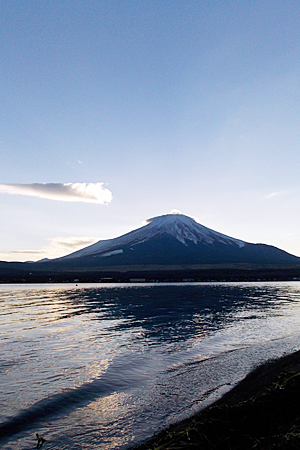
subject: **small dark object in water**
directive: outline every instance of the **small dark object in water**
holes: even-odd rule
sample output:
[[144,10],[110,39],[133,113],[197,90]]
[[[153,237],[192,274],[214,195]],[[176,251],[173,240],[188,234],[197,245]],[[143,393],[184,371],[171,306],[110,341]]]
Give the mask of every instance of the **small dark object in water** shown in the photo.
[[37,448],[38,448],[42,447],[43,443],[46,441],[41,435],[38,434],[40,433],[36,433],[36,436],[38,440]]

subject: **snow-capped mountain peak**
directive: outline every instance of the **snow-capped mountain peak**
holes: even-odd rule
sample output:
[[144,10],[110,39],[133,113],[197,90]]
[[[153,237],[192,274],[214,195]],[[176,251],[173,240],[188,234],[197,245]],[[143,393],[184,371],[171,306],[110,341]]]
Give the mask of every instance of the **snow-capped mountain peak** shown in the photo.
[[133,247],[157,237],[162,236],[170,236],[174,238],[184,245],[201,243],[207,245],[217,242],[227,245],[235,245],[240,248],[244,246],[245,242],[214,231],[202,225],[194,218],[181,214],[177,210],[168,214],[151,218],[144,222],[145,225],[124,235],[113,239],[100,241],[83,249],[66,256],[62,259],[67,259],[95,255],[100,257],[104,257],[123,252],[122,247],[128,244]]
[[245,244],[243,241],[233,238],[217,232],[202,225],[194,218],[176,212],[148,219],[146,222],[145,230],[149,236],[153,237],[153,234],[160,234],[165,233],[174,237],[183,244],[188,244],[188,241],[192,241],[196,244],[200,242],[207,244],[212,244],[215,240],[227,244],[235,244],[242,248]]

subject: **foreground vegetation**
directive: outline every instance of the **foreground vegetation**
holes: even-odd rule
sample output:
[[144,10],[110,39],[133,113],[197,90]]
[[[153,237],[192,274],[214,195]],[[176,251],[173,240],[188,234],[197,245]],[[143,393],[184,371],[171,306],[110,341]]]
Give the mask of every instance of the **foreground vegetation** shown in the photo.
[[136,447],[135,450],[153,450],[198,449],[209,450],[213,449],[226,450],[242,450],[252,449],[261,450],[282,449],[291,450],[300,448],[300,351],[269,363],[258,368],[250,374],[237,386],[220,400],[214,404],[191,418],[173,426],[159,434],[149,441]]

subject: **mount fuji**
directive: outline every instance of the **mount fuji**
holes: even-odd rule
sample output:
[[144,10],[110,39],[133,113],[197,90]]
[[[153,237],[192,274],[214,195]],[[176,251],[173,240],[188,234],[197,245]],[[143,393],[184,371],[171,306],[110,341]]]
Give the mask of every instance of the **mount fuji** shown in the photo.
[[143,267],[152,266],[171,266],[217,264],[246,264],[291,265],[300,264],[299,258],[275,247],[263,244],[252,244],[225,235],[203,226],[191,217],[177,213],[171,213],[149,219],[144,226],[114,239],[103,240],[66,256],[45,262],[39,263],[45,266],[80,269],[105,268],[125,266],[129,268],[135,266]]

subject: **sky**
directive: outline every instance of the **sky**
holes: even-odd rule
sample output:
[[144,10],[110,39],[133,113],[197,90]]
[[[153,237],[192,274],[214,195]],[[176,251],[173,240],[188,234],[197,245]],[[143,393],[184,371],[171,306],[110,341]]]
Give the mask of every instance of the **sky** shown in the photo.
[[0,211],[0,261],[31,261],[62,256],[99,240],[117,237],[141,226],[144,220],[168,213],[174,209],[197,218],[202,225],[246,242],[271,244],[300,257],[300,107],[300,5],[298,0],[11,0],[0,4]]

